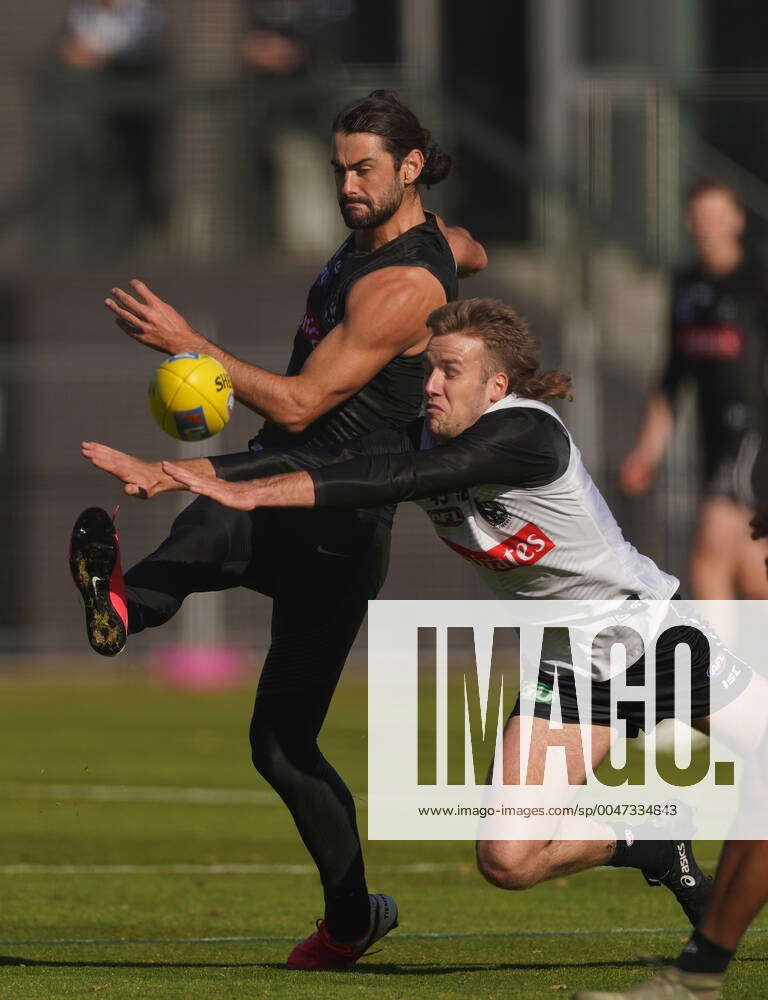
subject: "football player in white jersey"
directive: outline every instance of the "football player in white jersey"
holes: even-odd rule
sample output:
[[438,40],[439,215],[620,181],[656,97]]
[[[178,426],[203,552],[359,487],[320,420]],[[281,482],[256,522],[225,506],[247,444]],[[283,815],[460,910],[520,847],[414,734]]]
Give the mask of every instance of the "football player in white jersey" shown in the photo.
[[[497,596],[505,598],[667,600],[675,595],[679,582],[629,545],[587,472],[564,424],[545,400],[569,396],[569,378],[562,373],[540,371],[537,348],[524,323],[509,306],[495,300],[469,299],[438,308],[427,320],[433,334],[426,352],[425,416],[404,431],[382,431],[332,449],[295,449],[218,457],[189,469],[182,463],[149,464],[101,449],[96,463],[119,476],[130,493],[178,489],[179,485],[236,509],[291,506],[356,508],[413,499],[427,511],[442,541],[473,564]],[[601,865],[639,868],[649,883],[670,888],[694,926],[703,914],[712,888],[694,860],[689,841],[644,839],[642,830],[615,832],[605,825],[598,840],[483,840],[477,844],[478,867],[487,880],[504,889],[525,889],[542,881]],[[708,731],[710,646],[700,632],[683,624],[683,635],[657,646],[657,719],[674,716],[674,649],[681,640],[690,642],[692,715],[697,728]],[[587,772],[581,755],[582,737],[575,687],[556,672],[571,784],[583,782]],[[593,685],[591,740],[593,769],[607,753],[615,734],[610,724],[610,684]],[[527,778],[544,771],[551,698],[535,703]],[[520,702],[505,726],[504,768],[519,771]],[[744,668],[723,686],[721,712],[728,712],[747,687],[761,681]],[[539,682],[552,687],[556,670],[542,657]],[[635,735],[646,724],[642,714],[626,717],[628,735]],[[645,671],[640,660],[629,669]]]

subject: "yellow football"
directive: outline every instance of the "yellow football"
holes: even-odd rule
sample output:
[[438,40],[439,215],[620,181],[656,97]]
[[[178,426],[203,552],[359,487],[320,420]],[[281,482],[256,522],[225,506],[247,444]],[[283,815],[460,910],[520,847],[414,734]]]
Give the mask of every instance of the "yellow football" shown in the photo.
[[154,419],[167,434],[179,440],[196,441],[205,439],[219,432],[229,420],[234,406],[234,397],[231,379],[225,368],[216,360],[209,356],[190,352],[169,357],[157,370],[149,386],[149,406]]

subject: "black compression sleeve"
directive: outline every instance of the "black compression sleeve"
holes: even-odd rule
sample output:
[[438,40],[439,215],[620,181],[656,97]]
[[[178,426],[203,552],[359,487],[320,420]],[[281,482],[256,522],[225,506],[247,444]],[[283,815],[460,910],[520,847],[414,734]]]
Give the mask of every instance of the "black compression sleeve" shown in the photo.
[[423,421],[419,420],[402,431],[389,428],[385,428],[335,446],[323,447],[302,446],[291,449],[267,449],[209,457],[217,477],[229,481],[241,481],[318,468],[330,464],[343,462],[365,455],[400,452],[414,447]]
[[546,412],[532,408],[514,407],[488,413],[460,435],[446,443],[424,451],[373,455],[311,470],[317,505],[335,507],[369,507],[406,500],[415,500],[484,483],[490,483],[529,488],[546,485],[561,476],[567,467],[570,455],[569,438],[559,422]]

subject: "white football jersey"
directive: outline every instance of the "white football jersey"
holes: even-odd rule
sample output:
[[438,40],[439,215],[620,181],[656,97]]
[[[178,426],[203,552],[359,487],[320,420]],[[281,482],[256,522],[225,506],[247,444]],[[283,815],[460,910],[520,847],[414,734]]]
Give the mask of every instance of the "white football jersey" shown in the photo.
[[[491,406],[486,413],[516,406],[544,410],[562,425],[570,442],[570,458],[565,472],[549,485],[517,489],[503,484],[486,483],[415,501],[427,512],[440,538],[456,552],[471,562],[497,598],[507,599],[611,600],[635,595],[644,600],[667,600],[678,590],[679,580],[660,570],[652,560],[638,552],[626,539],[582,462],[581,455],[558,415],[546,403],[509,395]],[[424,431],[421,443],[422,451],[438,444]]]

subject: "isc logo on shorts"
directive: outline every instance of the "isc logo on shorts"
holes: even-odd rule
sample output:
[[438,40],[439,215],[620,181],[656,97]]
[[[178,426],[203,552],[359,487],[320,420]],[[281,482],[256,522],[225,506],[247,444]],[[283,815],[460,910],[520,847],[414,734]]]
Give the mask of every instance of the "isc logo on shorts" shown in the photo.
[[498,572],[511,570],[520,566],[534,565],[556,545],[537,525],[529,522],[516,531],[513,535],[487,550],[475,550],[467,548],[443,537],[442,540],[466,559],[486,568]]

